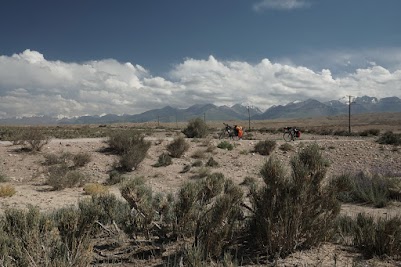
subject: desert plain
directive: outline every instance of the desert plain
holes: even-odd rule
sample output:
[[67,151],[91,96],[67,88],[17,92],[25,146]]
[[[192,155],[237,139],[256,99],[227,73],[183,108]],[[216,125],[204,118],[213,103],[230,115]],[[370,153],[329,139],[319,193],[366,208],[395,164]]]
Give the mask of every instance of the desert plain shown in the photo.
[[[349,131],[348,116],[289,120],[226,122],[232,124],[242,124],[246,130],[243,140],[224,139],[235,147],[231,150],[221,149],[216,146],[222,141],[217,138],[223,122],[207,122],[211,130],[207,138],[197,139],[186,138],[189,148],[181,158],[174,158],[171,165],[163,167],[153,167],[161,153],[166,152],[166,147],[175,137],[184,136],[181,131],[187,123],[168,123],[127,124],[57,126],[58,131],[69,131],[73,128],[87,127],[95,131],[101,131],[106,128],[114,130],[132,128],[144,129],[145,139],[152,143],[146,157],[136,170],[123,174],[128,177],[143,177],[154,193],[161,192],[176,193],[182,184],[193,179],[199,171],[220,172],[227,178],[232,179],[235,184],[241,184],[248,176],[261,182],[260,169],[270,157],[275,157],[289,169],[291,158],[308,144],[315,143],[320,147],[323,157],[328,160],[329,165],[326,177],[327,181],[344,173],[364,173],[385,175],[390,174],[401,179],[401,148],[376,142],[378,136],[318,134],[327,129]],[[46,155],[51,154],[60,155],[64,153],[90,153],[90,162],[79,169],[91,183],[105,183],[118,158],[115,154],[105,153],[107,146],[107,137],[93,137],[82,136],[74,138],[52,137],[46,145],[38,152],[28,152],[12,142],[5,140],[0,140],[0,173],[8,179],[6,183],[14,187],[16,192],[13,196],[0,199],[0,213],[9,208],[25,209],[30,205],[36,206],[43,212],[50,212],[65,206],[76,205],[80,200],[91,197],[80,187],[53,190],[46,182],[47,176]],[[310,250],[297,252],[275,263],[279,266],[401,266],[401,260],[379,258],[365,259],[360,251],[341,245],[328,242]],[[379,129],[381,134],[387,131],[401,133],[401,113],[357,115],[352,118],[352,132],[356,133],[371,129]],[[395,201],[383,208],[378,208],[362,203],[342,203],[341,214],[352,216],[363,213],[378,217],[401,216],[401,202]],[[280,146],[285,143],[281,129],[286,126],[298,126],[302,131],[301,138],[288,143],[294,148],[288,151],[281,150]],[[273,140],[277,142],[276,149],[267,157],[254,152],[254,145],[261,140]],[[138,262],[138,265],[125,263],[120,266],[164,266],[162,261],[155,259],[147,262]],[[108,191],[122,199],[118,185],[107,186]],[[205,163],[211,156],[219,164],[215,167],[205,167]],[[202,161],[202,166],[195,167],[193,163]],[[185,166],[192,166],[189,171],[183,172]],[[34,126],[47,128],[54,126]]]

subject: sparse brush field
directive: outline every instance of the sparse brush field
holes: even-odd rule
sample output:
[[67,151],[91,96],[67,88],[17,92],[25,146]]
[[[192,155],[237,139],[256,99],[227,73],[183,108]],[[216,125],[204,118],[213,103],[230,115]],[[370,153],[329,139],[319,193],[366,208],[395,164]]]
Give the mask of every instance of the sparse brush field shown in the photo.
[[[206,124],[209,129],[196,129],[206,125],[192,120],[189,130],[187,124],[146,124],[40,127],[0,127],[0,249],[0,266],[401,266],[401,145],[401,115],[384,114],[375,116],[360,115],[353,118],[353,135],[348,136],[348,117],[323,118],[306,120],[252,122],[252,129],[247,131],[248,122],[239,123],[245,127],[244,140],[220,140],[216,137],[224,124],[216,122]],[[302,132],[301,139],[288,143],[283,142],[281,129],[285,126],[298,126]],[[208,133],[203,137],[187,138],[183,131]]]

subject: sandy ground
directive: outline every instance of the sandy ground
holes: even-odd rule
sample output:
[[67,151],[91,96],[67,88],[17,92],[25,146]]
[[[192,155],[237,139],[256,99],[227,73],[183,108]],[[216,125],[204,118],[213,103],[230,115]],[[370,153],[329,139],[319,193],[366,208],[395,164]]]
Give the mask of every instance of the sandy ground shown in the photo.
[[[252,152],[255,144],[260,140],[277,140],[278,145],[272,155],[277,158],[289,167],[289,161],[299,149],[312,142],[317,142],[322,149],[323,156],[329,160],[330,165],[326,179],[342,173],[363,171],[368,172],[390,173],[398,175],[401,180],[401,149],[396,150],[391,146],[377,144],[374,138],[350,137],[342,137],[303,135],[300,140],[291,143],[295,150],[288,152],[283,152],[278,147],[284,143],[280,134],[275,135],[267,134],[254,134],[255,140],[245,140],[229,141],[236,146],[232,151],[215,148],[213,152],[204,152],[205,157],[201,159],[204,163],[212,156],[220,165],[216,168],[211,168],[211,172],[221,172],[239,185],[247,176],[261,180],[259,173],[262,166],[268,158]],[[45,211],[50,211],[68,205],[76,205],[80,199],[88,197],[81,188],[73,188],[55,191],[45,184],[46,176],[46,168],[44,155],[52,153],[60,154],[66,152],[76,154],[80,152],[88,152],[92,155],[90,163],[80,169],[93,182],[103,182],[108,178],[108,174],[117,158],[113,155],[102,152],[107,146],[104,139],[81,139],[59,140],[53,139],[38,153],[21,152],[20,147],[7,142],[0,142],[0,172],[11,180],[7,183],[15,186],[16,192],[14,196],[0,199],[0,212],[9,207],[18,208],[25,208],[29,205],[34,205]],[[208,143],[216,147],[220,140],[216,139],[194,140],[187,140],[191,147],[182,158],[173,159],[173,165],[157,168],[151,166],[157,162],[159,155],[164,152],[174,136],[167,136],[163,133],[157,133],[148,138],[152,143],[147,157],[135,171],[131,172],[128,176],[143,176],[154,192],[175,192],[182,184],[191,179],[200,167],[192,167],[188,173],[180,173],[186,165],[190,165],[197,160],[191,156],[197,151],[206,151]],[[316,266],[334,266],[334,256],[337,250],[343,251],[337,262],[338,266],[352,266],[351,258],[354,252],[345,251],[331,244],[326,244],[318,251],[326,251],[321,253],[311,251],[308,259],[315,263],[321,261],[328,264]],[[383,209],[377,209],[361,205],[352,205],[348,204],[342,206],[342,213],[352,215],[364,212],[381,216],[390,216],[401,215],[401,208],[395,204]],[[293,254],[282,266],[308,266],[306,265],[297,265],[297,254]],[[118,185],[109,187],[110,191],[120,197]],[[318,260],[311,255],[320,255]],[[380,266],[398,266],[389,264]]]

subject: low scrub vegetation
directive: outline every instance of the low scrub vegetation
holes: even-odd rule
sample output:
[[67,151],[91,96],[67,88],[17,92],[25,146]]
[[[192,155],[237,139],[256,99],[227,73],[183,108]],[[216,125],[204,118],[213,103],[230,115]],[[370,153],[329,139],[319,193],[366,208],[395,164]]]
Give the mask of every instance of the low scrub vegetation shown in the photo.
[[266,140],[264,141],[259,141],[254,147],[254,152],[255,152],[261,155],[270,155],[274,150],[277,144],[276,141],[272,140]]
[[371,128],[373,129],[368,129],[363,131],[358,134],[361,136],[378,136],[380,133],[380,129],[375,129]]
[[305,148],[291,160],[292,174],[289,178],[280,162],[271,157],[262,168],[261,173],[264,183],[261,188],[251,187],[250,198],[253,212],[249,226],[249,230],[252,242],[261,251],[265,250],[270,257],[285,257],[296,250],[308,248],[317,245],[331,236],[332,223],[341,209],[336,197],[335,192],[328,187],[323,186],[322,182],[327,170],[324,160],[317,145],[313,144]]
[[59,164],[65,164],[72,159],[72,154],[67,152],[64,152],[59,154],[53,153],[45,154],[44,156],[45,160],[44,165],[48,165],[49,166]]
[[91,154],[86,152],[81,152],[73,156],[72,160],[75,167],[82,167],[88,164],[91,160]]
[[111,170],[113,171],[110,171],[108,179],[106,180],[106,184],[109,185],[114,185],[123,182],[125,180],[125,176],[123,174],[116,170]]
[[229,142],[227,141],[224,141],[220,142],[217,146],[218,148],[228,150],[233,150],[234,146]]
[[157,167],[159,167],[168,166],[172,164],[172,160],[171,156],[167,153],[162,153],[158,158],[158,162],[152,166]]
[[9,209],[5,210],[4,214],[0,215],[0,260],[2,266],[10,266],[14,267],[27,266],[59,266],[63,267],[82,266],[89,266],[95,263],[93,238],[99,233],[103,231],[109,236],[116,236],[111,230],[107,229],[106,225],[118,225],[125,231],[129,232],[129,224],[130,212],[127,204],[120,201],[113,195],[106,194],[92,197],[79,202],[77,207],[71,207],[63,208],[51,213],[39,212],[39,209],[31,206],[27,210]]
[[206,166],[209,167],[218,167],[219,165],[219,163],[212,157],[211,156],[207,162],[206,161]]
[[1,218],[0,237],[0,255],[2,266],[88,266],[92,259],[91,251],[92,247],[87,236],[80,230],[78,221],[79,215],[76,211],[60,211],[57,213],[70,216],[63,216],[61,220],[54,220],[51,215],[45,215],[40,213],[38,209],[32,207],[27,211],[23,211],[9,208]]
[[358,203],[371,204],[377,207],[385,207],[393,199],[399,199],[401,192],[401,184],[399,179],[383,176],[377,174],[373,175],[368,175],[362,172],[354,175],[348,174],[340,175],[332,180],[331,184],[338,193],[338,199],[343,202],[354,202]]
[[13,143],[17,145],[22,145],[25,150],[35,152],[41,151],[44,146],[50,141],[50,137],[45,134],[41,129],[37,128],[20,128],[19,130],[12,138]]
[[176,138],[167,146],[167,150],[172,158],[179,158],[189,149],[189,145],[185,140],[183,137],[180,137]]
[[8,182],[9,180],[9,178],[4,174],[0,171],[0,183]]
[[203,166],[203,161],[201,160],[195,160],[192,164],[191,166],[194,167],[199,167]]
[[101,126],[93,125],[89,126],[85,125],[61,125],[53,126],[47,125],[43,127],[37,126],[30,127],[22,126],[0,126],[0,139],[3,140],[12,141],[16,140],[16,137],[20,135],[24,131],[29,131],[32,129],[36,130],[40,130],[44,135],[53,137],[59,139],[87,138],[94,138],[107,137],[113,131],[113,127],[102,125]]
[[200,163],[195,163],[196,166],[197,164],[200,168],[194,171],[194,175],[190,178],[195,179],[201,179],[206,177],[211,174],[210,168],[206,167],[201,167],[203,164],[204,163],[200,161]]
[[110,135],[108,140],[109,148],[121,157],[116,167],[123,171],[127,171],[129,172],[136,169],[143,160],[144,160],[151,145],[151,143],[145,140],[143,135],[137,131],[117,131]]
[[280,145],[279,149],[285,152],[292,151],[294,150],[294,148],[291,144],[287,143],[282,143],[284,144]]
[[203,138],[207,136],[208,132],[208,128],[206,123],[200,118],[198,118],[190,120],[187,126],[183,131],[186,137],[191,138]]
[[82,186],[88,180],[86,176],[77,170],[72,170],[65,164],[50,166],[48,170],[47,184],[51,186],[55,190],[60,190],[77,186]]
[[[314,143],[299,148],[290,161],[290,170],[272,155],[261,168],[259,178],[246,176],[240,186],[221,173],[211,173],[211,167],[219,165],[211,156],[204,167],[194,169],[194,176],[173,193],[155,193],[144,177],[129,178],[116,170],[110,172],[107,184],[119,184],[122,201],[107,192],[107,187],[94,183],[86,184],[83,189],[89,196],[78,202],[78,207],[63,208],[53,213],[40,213],[32,207],[27,211],[11,209],[0,215],[0,263],[6,266],[84,266],[126,261],[135,264],[135,259],[140,257],[142,265],[145,257],[154,259],[162,256],[161,245],[174,247],[178,251],[169,252],[172,257],[160,265],[179,266],[223,266],[250,265],[262,259],[262,264],[269,265],[275,258],[283,258],[296,251],[314,247],[335,237],[346,240],[369,256],[401,256],[401,222],[399,218],[372,220],[367,217],[350,218],[336,220],[340,209],[339,199],[352,195],[349,190],[351,181],[359,180],[355,177],[336,178],[328,184],[323,183],[327,170],[327,161],[323,158],[321,149]],[[78,179],[73,176],[62,180],[76,170],[59,157],[49,164],[49,182],[54,181],[53,188],[58,189],[86,183],[86,178]],[[390,200],[397,188],[396,184],[388,183]],[[167,160],[161,156],[170,154],[162,153],[157,162],[164,165]],[[135,249],[141,250],[139,256],[132,254]],[[370,180],[362,180],[362,185],[369,184]],[[128,150],[120,150],[121,155],[126,155]],[[190,165],[186,165],[185,172],[190,171]],[[167,259],[164,252],[163,260]]]
[[397,257],[401,256],[401,217],[385,218],[374,218],[371,216],[364,214],[358,214],[356,218],[345,217],[341,217],[337,220],[338,234],[341,238],[343,243],[357,247],[367,258],[378,257]]
[[401,134],[397,134],[392,132],[393,131],[387,131],[378,138],[377,141],[380,144],[385,144],[397,146],[401,145]]
[[62,152],[64,153],[57,154],[53,153],[45,154],[44,157],[45,158],[44,165],[50,166],[54,165],[58,165],[65,164],[71,168],[77,168],[82,167],[88,164],[91,160],[91,154],[86,152],[81,152],[77,154],[73,154],[68,152]]
[[281,128],[277,129],[271,128],[261,127],[263,128],[260,128],[256,131],[259,131],[261,133],[269,133],[273,134],[282,133],[282,129]]
[[206,151],[201,149],[199,149],[195,151],[191,156],[192,158],[197,159],[204,159],[206,156]]
[[243,181],[244,182],[239,183],[241,184],[239,185],[246,186],[252,187],[250,186],[255,186],[256,182],[256,178],[250,176],[246,176]]

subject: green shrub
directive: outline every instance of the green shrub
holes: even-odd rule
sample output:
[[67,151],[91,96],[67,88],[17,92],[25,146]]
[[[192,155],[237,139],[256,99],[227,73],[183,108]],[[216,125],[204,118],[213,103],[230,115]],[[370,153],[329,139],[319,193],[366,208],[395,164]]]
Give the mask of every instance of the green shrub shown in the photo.
[[87,180],[85,176],[80,172],[76,170],[70,170],[66,164],[62,164],[60,165],[56,165],[49,167],[48,171],[47,184],[53,187],[54,190],[62,190],[62,189],[74,187],[79,185],[83,185]]
[[193,162],[191,166],[194,167],[199,167],[203,166],[203,164],[202,160],[197,160]]
[[157,167],[168,166],[172,164],[172,159],[170,155],[166,153],[162,153],[158,158],[158,162],[152,166]]
[[387,131],[378,138],[377,142],[380,144],[387,144],[396,146],[401,145],[401,134],[396,134],[391,131]]
[[191,156],[192,158],[197,159],[202,159],[206,157],[205,150],[201,150],[199,149],[195,151]]
[[356,134],[352,133],[351,133],[347,130],[335,130],[333,133],[333,135],[340,136],[351,136]]
[[[130,210],[129,205],[124,201],[119,200],[114,194],[106,193],[102,194],[95,194],[90,198],[86,198],[78,202],[80,216],[80,220],[86,222],[94,226],[97,221],[105,225],[109,225],[115,223],[119,226],[125,231],[129,234],[131,233]],[[98,232],[98,229],[95,227],[91,227],[91,232]]]
[[377,175],[367,175],[361,172],[361,173],[355,175],[345,174],[336,177],[331,181],[331,185],[337,190],[338,194],[338,199],[343,202],[354,202],[361,203],[372,204],[376,207],[385,207],[391,199],[391,195],[392,189],[396,189],[397,184],[395,179],[388,177]]
[[190,178],[195,179],[201,179],[207,177],[209,174],[210,176],[210,169],[206,167],[202,167],[200,168],[199,168],[195,174]]
[[120,155],[119,164],[117,167],[124,171],[131,171],[137,168],[142,161],[144,160],[151,145],[151,143],[145,140],[143,135],[139,132],[135,131],[119,131],[114,133],[110,136],[108,140],[109,148],[119,155]]
[[[214,197],[215,199],[210,208],[204,208],[202,213],[198,220],[195,241],[195,246],[201,246],[204,259],[208,257],[216,258],[221,257],[239,232],[239,222],[242,217],[241,206],[243,198],[243,191],[230,180],[225,180],[222,174],[218,174],[214,177],[209,175],[210,180],[210,184],[206,178],[205,182],[207,190],[206,193],[211,192],[210,196],[205,197]],[[210,188],[216,189],[213,192]]]
[[177,138],[175,138],[167,147],[168,152],[169,152],[171,157],[178,158],[179,158],[189,149],[189,145],[182,136]]
[[[320,128],[322,129],[317,129],[311,130],[311,133],[315,133],[319,135],[332,135],[334,131],[332,130],[334,129],[324,128]],[[335,131],[338,133],[340,133],[340,131]],[[343,130],[342,132],[344,132]]]
[[70,153],[68,152],[64,152],[60,154],[53,153],[45,154],[44,156],[45,160],[44,165],[50,166],[53,165],[62,164],[66,164],[71,165],[70,162],[74,156]]
[[210,157],[206,164],[207,167],[218,167],[219,165],[219,164],[216,160],[215,161],[213,157]]
[[206,123],[200,118],[198,118],[190,120],[187,126],[183,131],[184,134],[189,138],[205,138],[208,133],[208,128]]
[[144,136],[141,132],[137,131],[131,131],[125,130],[127,131],[119,130],[121,131],[112,132],[108,138],[107,142],[109,146],[109,148],[117,154],[119,155],[123,155],[129,152],[134,149],[143,147],[145,148],[149,148],[151,144],[148,142],[144,141]]
[[229,142],[227,141],[224,141],[220,142],[217,146],[218,148],[223,149],[229,150],[233,150],[234,146]]
[[135,177],[134,179],[128,180],[121,185],[120,190],[122,196],[128,203],[130,207],[135,214],[134,218],[134,222],[136,227],[135,231],[141,232],[147,234],[150,229],[152,225],[152,222],[156,213],[156,210],[152,203],[153,201],[152,191],[150,187],[146,185],[143,177]]
[[[65,232],[54,219],[53,215],[41,214],[38,209],[31,206],[28,211],[24,211],[15,209],[8,209],[1,218],[0,227],[0,252],[1,264],[4,266],[89,266],[92,260],[92,246],[88,237],[81,231],[76,233],[76,228],[70,228]],[[64,233],[74,234],[74,238],[67,239]],[[67,224],[72,221],[66,220],[63,222]]]
[[181,173],[186,173],[191,169],[191,165],[185,164],[187,165],[184,165],[183,169],[179,172]]
[[89,153],[82,152],[73,156],[72,160],[75,167],[82,167],[88,164],[91,160],[91,154]]
[[119,168],[120,168],[124,171],[131,172],[129,171],[135,170],[137,169],[139,165],[145,158],[147,154],[147,152],[150,146],[150,143],[144,143],[140,144],[137,144],[136,148],[134,147],[130,150],[129,150],[122,155],[121,156],[119,162]]
[[177,235],[184,236],[192,237],[196,228],[196,221],[201,204],[198,198],[201,187],[201,183],[194,183],[188,182],[179,188],[177,196],[177,200],[174,205],[174,212],[176,216],[177,220]]
[[114,185],[123,182],[125,178],[120,172],[116,170],[111,170],[113,171],[110,171],[108,179],[106,180],[106,184],[109,185]]
[[[144,179],[141,177],[134,177],[136,178],[124,182],[120,189],[121,194],[128,203],[132,220],[130,224],[131,231],[137,234],[139,233],[143,234],[149,239],[152,232],[156,232],[156,235],[161,236],[165,236],[167,231],[171,231],[172,224],[175,222],[175,218],[173,214],[173,198],[170,194],[166,196],[162,194],[153,195],[150,187],[146,185]],[[154,222],[165,222],[162,228],[159,224]]]
[[[95,232],[96,228],[93,225],[97,218],[92,212],[90,217],[85,217],[81,211],[75,207],[66,207],[58,210],[53,213],[52,216],[58,230],[59,235],[64,247],[63,248],[64,252],[72,258],[71,266],[79,266],[83,263],[78,262],[83,261],[92,260],[92,252],[93,246],[91,240],[91,235]],[[87,265],[81,265],[82,267]]]
[[244,134],[242,139],[247,140],[255,140],[255,138],[253,134],[249,132],[249,131],[248,129],[246,133],[245,131],[245,134]]
[[55,165],[65,164],[73,168],[78,167],[82,167],[89,163],[91,159],[91,155],[90,153],[82,152],[74,155],[74,154],[68,152],[58,153],[60,154],[53,153],[45,154],[44,156],[45,160],[44,165],[50,166]]
[[269,257],[285,257],[296,250],[308,248],[316,245],[330,237],[333,221],[339,212],[340,206],[336,198],[335,191],[323,186],[322,182],[325,177],[327,169],[319,148],[315,143],[306,147],[291,159],[292,176],[288,178],[284,168],[279,161],[271,157],[260,170],[264,183],[261,189],[256,186],[251,187],[250,198],[253,213],[249,225],[249,231],[252,244],[261,251],[267,252]]
[[47,166],[54,165],[64,163],[65,163],[65,160],[62,160],[60,156],[59,155],[54,153],[49,153],[51,154],[45,154],[44,156],[45,160],[44,165],[49,165]]
[[360,136],[378,136],[380,134],[380,130],[378,129],[369,129],[365,130],[359,133]]
[[211,153],[215,151],[216,148],[217,147],[212,144],[209,144],[206,150],[206,152],[207,152]]
[[259,132],[262,133],[269,133],[273,134],[282,133],[282,128],[275,129],[273,128],[261,127],[260,129],[254,130]]
[[47,135],[46,136],[42,130],[35,128],[23,128],[25,129],[21,129],[20,133],[15,136],[14,143],[23,145],[26,150],[32,151],[36,152],[41,150],[50,140],[50,139]]
[[201,143],[201,146],[206,147],[210,147],[208,146],[212,145],[212,139],[210,138],[204,138]]
[[247,186],[252,186],[256,185],[256,179],[254,177],[246,176],[243,181],[243,182],[240,183],[240,185]]
[[276,141],[272,140],[266,140],[264,141],[259,141],[256,145],[255,143],[254,150],[255,152],[260,154],[261,155],[270,155],[274,150],[276,146]]
[[0,172],[0,183],[4,183],[9,181],[9,178],[7,176]]
[[176,222],[177,222],[176,229],[177,233],[181,236],[194,237],[194,247],[198,247],[200,250],[199,260],[204,260],[208,257],[220,257],[226,250],[235,238],[238,228],[240,216],[240,205],[242,202],[243,194],[241,189],[230,181],[225,179],[223,174],[219,173],[215,173],[210,175],[203,180],[192,183],[187,183],[180,188],[175,206]]
[[244,149],[239,152],[241,155],[248,155],[250,151],[246,149]]
[[294,149],[294,148],[291,144],[287,143],[282,143],[284,144],[280,145],[279,149],[286,152],[291,151],[295,150]]
[[382,257],[399,257],[401,254],[401,217],[385,218],[380,218],[376,219],[368,215],[359,213],[356,218],[345,217],[338,221],[338,231],[340,236],[345,237],[345,239],[350,239],[352,245],[360,249],[365,256],[370,258],[375,256]]

